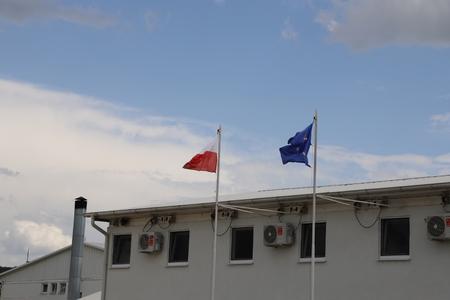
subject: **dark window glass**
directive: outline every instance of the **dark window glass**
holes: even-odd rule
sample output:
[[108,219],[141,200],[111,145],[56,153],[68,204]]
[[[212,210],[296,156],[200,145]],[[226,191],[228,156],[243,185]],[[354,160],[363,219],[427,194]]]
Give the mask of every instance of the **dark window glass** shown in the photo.
[[390,219],[381,219],[381,256],[409,255],[409,241],[410,233],[409,218],[394,218]]
[[187,262],[188,260],[189,246],[189,231],[183,231],[181,232],[171,232],[170,235],[169,259],[169,262]]
[[[315,231],[316,236],[315,239],[315,257],[325,257],[326,251],[326,222],[316,223],[315,226],[316,230]],[[312,230],[312,223],[302,224],[301,229],[301,251],[300,258],[311,258]]]
[[253,227],[246,227],[244,228],[232,228],[232,237],[231,260],[253,260]]
[[60,287],[59,292],[60,295],[64,295],[66,292],[66,283],[60,283]]
[[51,283],[51,294],[56,294],[57,290],[57,283]]
[[131,237],[131,235],[116,235],[114,236],[113,245],[112,265],[119,264],[129,264],[130,262]]
[[47,283],[43,283],[42,286],[42,291],[43,293],[47,293],[48,291],[48,284]]

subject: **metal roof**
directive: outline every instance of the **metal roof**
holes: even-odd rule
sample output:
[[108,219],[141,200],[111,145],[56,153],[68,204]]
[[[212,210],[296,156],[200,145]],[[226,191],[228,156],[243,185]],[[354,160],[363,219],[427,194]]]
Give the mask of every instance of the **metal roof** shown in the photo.
[[[21,265],[13,268],[5,272],[1,273],[0,274],[0,278],[13,272],[21,270],[29,266],[50,258],[66,251],[70,250],[71,246],[72,245],[68,245],[68,246],[62,248],[46,255],[40,257],[27,263]],[[88,247],[104,252],[104,248],[96,244],[90,243],[85,242],[83,246]]]
[[[378,181],[321,186],[317,187],[317,194],[347,195],[358,194],[371,194],[384,192],[388,193],[397,192],[404,192],[422,190],[431,188],[435,189],[439,188],[450,191],[450,175],[441,175],[439,176],[434,176]],[[252,203],[266,203],[271,201],[300,200],[310,199],[312,196],[312,187],[301,187],[299,188],[292,188],[265,190],[249,193],[225,195],[219,197],[220,202],[231,204]],[[86,213],[85,216],[90,217],[94,217],[99,220],[107,220],[121,216],[137,214],[142,214],[161,211],[176,210],[184,210],[204,208],[210,208],[214,202],[214,198],[202,198],[156,205],[143,208],[135,208],[116,210],[93,212]]]

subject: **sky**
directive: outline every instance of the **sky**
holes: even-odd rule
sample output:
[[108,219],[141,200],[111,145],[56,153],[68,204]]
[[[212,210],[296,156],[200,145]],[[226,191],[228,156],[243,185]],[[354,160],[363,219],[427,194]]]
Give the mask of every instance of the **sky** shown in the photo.
[[[278,150],[290,136],[310,125],[315,109],[318,113],[318,185],[450,174],[450,0],[257,0],[126,1],[112,0],[0,0],[0,200],[0,265],[12,266],[24,263],[29,248],[32,259],[67,245],[71,242],[74,198],[81,196],[88,198],[88,211],[141,207],[213,197],[215,190],[215,174],[184,170],[180,167],[213,139],[219,123],[223,128],[223,143],[220,194],[312,185],[312,170],[300,164],[282,165]],[[101,242],[103,237],[87,225],[87,241]]]

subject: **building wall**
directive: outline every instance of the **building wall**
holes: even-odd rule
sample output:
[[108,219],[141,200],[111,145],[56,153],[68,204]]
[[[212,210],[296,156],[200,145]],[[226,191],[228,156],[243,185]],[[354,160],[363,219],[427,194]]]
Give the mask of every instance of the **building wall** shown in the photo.
[[[8,300],[17,299],[24,300],[51,299],[58,300],[67,299],[68,280],[70,264],[70,249],[69,249],[46,259],[32,264],[9,274],[3,275],[0,279],[3,283],[1,296],[0,300]],[[84,247],[84,256],[82,272],[82,280],[81,289],[84,296],[101,290],[103,274],[103,251],[89,247]],[[50,283],[58,283],[58,290],[56,295],[41,293],[42,283],[48,283],[50,288]],[[59,296],[59,285],[62,281],[67,283],[65,294]]]
[[[450,241],[444,242],[432,241],[427,238],[425,218],[430,215],[444,215],[439,198],[401,200],[395,201],[394,207],[383,209],[380,217],[410,217],[410,259],[403,261],[379,261],[380,223],[369,229],[362,228],[355,219],[352,208],[337,205],[319,205],[317,219],[327,222],[326,249],[326,262],[316,263],[316,300],[355,300],[394,299],[398,300],[423,299],[448,299],[450,295],[450,285],[447,276],[450,263]],[[130,267],[117,269],[109,266],[108,273],[106,300],[123,300],[131,297],[135,300],[147,299],[170,300],[194,300],[209,299],[213,235],[208,212],[203,215],[177,216],[177,222],[167,230],[156,227],[151,230],[163,232],[166,243],[161,254],[138,253],[138,238],[146,219],[132,219],[128,227],[109,227],[110,234],[131,233],[132,239]],[[246,300],[251,299],[266,300],[309,299],[310,283],[310,263],[299,263],[300,237],[297,231],[297,241],[291,248],[275,249],[263,245],[263,225],[278,223],[278,217],[262,217],[241,213],[232,226],[254,226],[254,241],[253,264],[241,265],[230,264],[231,231],[218,238],[216,300]],[[190,230],[189,265],[181,267],[168,267],[168,231]],[[369,223],[377,214],[377,209],[369,209],[360,213],[361,221]],[[282,219],[296,224],[300,221],[298,216],[287,216]],[[227,222],[219,221],[219,232],[226,228]],[[302,222],[311,222],[310,214],[302,217]]]

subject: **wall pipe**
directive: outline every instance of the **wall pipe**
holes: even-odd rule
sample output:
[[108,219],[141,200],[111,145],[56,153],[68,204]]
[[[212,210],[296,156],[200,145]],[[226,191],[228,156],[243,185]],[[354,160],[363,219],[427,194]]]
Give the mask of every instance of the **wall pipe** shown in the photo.
[[103,229],[95,223],[96,219],[93,215],[91,218],[91,224],[93,228],[94,228],[102,234],[104,235],[105,239],[104,248],[105,246],[104,253],[104,264],[103,277],[102,290],[101,299],[104,300],[106,299],[107,276],[108,265],[109,249],[109,234]]

